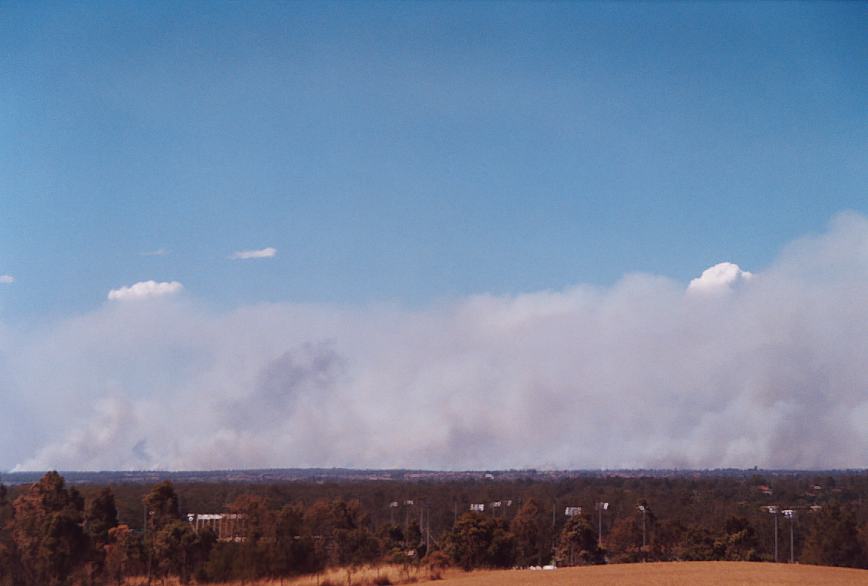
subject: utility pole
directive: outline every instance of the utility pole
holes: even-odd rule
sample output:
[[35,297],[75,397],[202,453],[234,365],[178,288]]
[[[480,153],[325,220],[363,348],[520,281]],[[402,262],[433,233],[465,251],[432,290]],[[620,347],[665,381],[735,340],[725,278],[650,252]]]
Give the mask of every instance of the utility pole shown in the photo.
[[783,511],[784,516],[789,519],[790,523],[790,564],[794,563],[794,527],[795,511],[792,509],[787,509]]
[[602,550],[602,509],[600,505],[603,503],[598,503],[598,547]]
[[596,502],[596,508],[598,512],[598,547],[602,550],[602,512],[608,508],[609,502]]
[[774,516],[774,560],[777,564],[778,560],[778,519],[779,507],[777,506],[774,505],[766,507],[767,512]]
[[639,509],[642,513],[642,542],[643,562],[647,561],[646,560],[646,505],[639,505]]
[[153,549],[152,545],[148,540],[148,514],[147,505],[144,505],[144,512],[143,541],[148,550],[147,571],[147,584],[150,586],[152,577],[152,553]]
[[420,541],[417,548],[424,543],[426,547],[426,556],[428,551],[428,542],[425,521],[425,514],[430,504],[425,500],[416,499],[419,503],[419,523]]
[[[774,549],[774,560],[777,564],[779,558],[778,545],[778,517],[777,510],[775,510],[774,517],[774,538],[775,542]],[[777,507],[774,508],[777,509]]]

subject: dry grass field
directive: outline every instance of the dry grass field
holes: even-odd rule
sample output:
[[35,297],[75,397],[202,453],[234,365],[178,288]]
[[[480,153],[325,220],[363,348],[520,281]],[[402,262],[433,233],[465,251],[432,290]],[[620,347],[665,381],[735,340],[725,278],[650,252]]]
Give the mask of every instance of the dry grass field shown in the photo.
[[[398,566],[383,566],[378,569],[369,568],[353,574],[353,585],[368,586],[376,583],[374,578],[387,576],[392,584],[426,584],[449,586],[570,586],[574,585],[609,586],[641,585],[660,586],[833,586],[868,585],[868,571],[852,569],[802,565],[738,562],[670,562],[666,563],[630,564],[566,568],[550,571],[512,570],[477,571],[466,573],[459,570],[449,570],[442,580],[431,581],[424,571],[406,573]],[[281,581],[246,582],[244,586],[314,586],[321,584],[345,585],[348,579],[345,572],[333,570],[325,574]],[[125,583],[131,586],[141,585],[142,581],[132,580]],[[164,586],[177,586],[177,580],[167,580]],[[242,586],[239,582],[219,586]]]
[[868,571],[814,566],[739,562],[671,562],[669,563],[623,564],[558,569],[554,571],[540,571],[518,570],[478,572],[467,574],[450,574],[441,584],[459,586],[563,586],[572,585],[621,586],[626,585],[679,586],[707,585],[711,586],[736,585],[799,585],[836,586],[868,584]]

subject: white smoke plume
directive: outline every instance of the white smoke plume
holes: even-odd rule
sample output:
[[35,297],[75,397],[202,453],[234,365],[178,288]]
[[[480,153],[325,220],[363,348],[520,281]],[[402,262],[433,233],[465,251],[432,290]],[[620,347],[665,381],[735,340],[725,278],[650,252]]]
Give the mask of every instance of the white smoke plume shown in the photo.
[[480,295],[417,311],[388,306],[356,307],[267,303],[216,314],[190,296],[164,299],[157,303],[109,303],[91,313],[25,333],[0,326],[0,385],[5,403],[0,415],[1,466],[21,469],[198,468],[319,466],[467,468],[538,467],[751,467],[813,468],[868,467],[868,218],[846,213],[834,218],[827,232],[791,243],[770,266],[756,270],[753,277],[731,264],[698,278],[726,289],[725,294],[695,294],[696,285],[645,274],[628,275],[609,288],[583,286],[511,296]]

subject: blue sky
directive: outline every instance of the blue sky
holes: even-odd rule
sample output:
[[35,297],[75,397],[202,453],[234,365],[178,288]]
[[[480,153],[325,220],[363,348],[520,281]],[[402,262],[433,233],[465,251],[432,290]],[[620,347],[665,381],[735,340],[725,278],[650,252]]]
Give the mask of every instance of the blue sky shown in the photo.
[[[762,267],[789,238],[820,229],[835,211],[866,210],[866,9],[864,4],[326,3],[57,3],[6,3],[0,6],[0,52],[3,56],[0,90],[0,273],[15,276],[15,284],[0,291],[5,320],[83,311],[102,302],[108,289],[147,279],[180,281],[195,295],[221,305],[280,300],[421,303],[476,292],[507,293],[561,287],[580,282],[607,284],[631,271],[648,271],[687,280],[718,260]],[[268,247],[280,251],[271,261],[227,262],[232,250]],[[163,248],[165,256],[140,255]]]
[[0,446],[0,469],[208,468],[305,466],[514,467],[865,467],[867,463],[868,313],[868,131],[865,114],[868,13],[865,3],[446,3],[0,2]]

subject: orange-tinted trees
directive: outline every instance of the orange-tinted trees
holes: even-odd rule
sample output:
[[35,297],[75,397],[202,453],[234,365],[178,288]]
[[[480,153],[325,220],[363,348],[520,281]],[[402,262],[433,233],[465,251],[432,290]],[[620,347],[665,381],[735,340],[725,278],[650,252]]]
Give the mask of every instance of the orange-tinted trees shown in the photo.
[[37,584],[52,586],[72,583],[87,553],[87,542],[82,527],[83,500],[75,489],[67,490],[62,477],[56,472],[50,472],[13,502],[14,522],[11,533],[22,574],[22,581],[28,584]]

